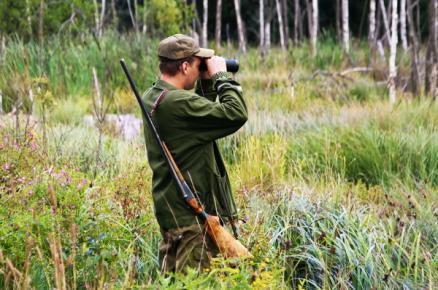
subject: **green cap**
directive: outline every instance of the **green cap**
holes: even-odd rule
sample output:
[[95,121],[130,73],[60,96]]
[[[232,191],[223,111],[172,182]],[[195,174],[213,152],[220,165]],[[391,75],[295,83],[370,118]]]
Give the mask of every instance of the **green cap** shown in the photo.
[[192,56],[197,56],[203,58],[208,58],[214,56],[214,50],[205,48],[200,48],[197,42],[191,37],[186,35],[180,34],[176,34],[162,40],[159,45],[158,50],[158,55],[169,59],[176,60],[181,59]]

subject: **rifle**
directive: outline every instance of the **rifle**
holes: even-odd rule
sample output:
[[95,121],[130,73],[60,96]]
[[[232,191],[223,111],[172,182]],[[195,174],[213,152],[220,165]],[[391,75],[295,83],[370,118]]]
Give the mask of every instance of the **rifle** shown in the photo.
[[158,143],[160,148],[169,168],[173,178],[186,203],[191,207],[194,212],[204,223],[208,234],[219,249],[222,255],[226,258],[247,257],[251,256],[250,252],[236,239],[220,224],[219,217],[207,214],[202,206],[195,197],[193,192],[188,185],[173,158],[166,144],[160,137],[153,123],[150,115],[146,110],[143,102],[138,92],[129,72],[124,59],[120,59],[120,63],[129,82],[132,90],[141,108],[141,110],[146,119],[147,124],[153,135]]

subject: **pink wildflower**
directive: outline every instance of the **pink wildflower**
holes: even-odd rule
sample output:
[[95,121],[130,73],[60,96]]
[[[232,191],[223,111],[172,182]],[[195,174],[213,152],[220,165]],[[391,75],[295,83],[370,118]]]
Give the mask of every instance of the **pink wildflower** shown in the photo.
[[18,150],[20,149],[20,146],[17,140],[15,138],[13,142],[14,147]]
[[87,179],[83,178],[79,184],[78,184],[77,188],[80,189],[84,187],[87,183]]
[[36,150],[38,147],[38,146],[35,142],[31,142],[30,145],[30,146],[32,150]]
[[66,173],[63,168],[58,175],[58,179],[62,178],[63,177],[68,175]]
[[8,171],[10,167],[10,164],[8,163],[4,163],[6,164],[3,164],[2,168],[4,171]]

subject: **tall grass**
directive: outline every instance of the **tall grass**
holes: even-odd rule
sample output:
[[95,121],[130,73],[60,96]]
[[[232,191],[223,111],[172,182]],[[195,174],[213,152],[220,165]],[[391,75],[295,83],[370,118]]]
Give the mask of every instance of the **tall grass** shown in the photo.
[[[394,105],[386,103],[383,89],[366,76],[356,74],[340,89],[331,87],[332,83],[322,76],[310,77],[315,69],[338,70],[348,66],[334,42],[321,42],[319,59],[314,61],[308,54],[305,46],[291,48],[283,57],[275,48],[266,60],[259,59],[257,50],[251,49],[246,57],[241,57],[242,71],[236,76],[243,86],[250,114],[249,122],[240,132],[219,142],[227,166],[241,216],[247,222],[241,226],[241,241],[252,251],[253,257],[235,266],[219,257],[202,274],[190,269],[187,275],[160,275],[157,256],[160,233],[155,219],[151,191],[151,174],[142,137],[129,141],[124,140],[111,130],[105,130],[99,163],[96,162],[97,130],[83,125],[82,116],[91,112],[91,67],[96,66],[107,94],[114,90],[118,111],[127,113],[136,108],[118,66],[119,57],[127,57],[140,89],[148,86],[154,77],[153,71],[156,41],[142,40],[136,43],[128,36],[109,34],[98,43],[90,36],[79,41],[57,38],[48,41],[40,60],[36,44],[10,40],[0,70],[0,87],[3,93],[12,77],[17,86],[28,87],[37,76],[46,73],[55,101],[48,113],[47,144],[43,139],[37,120],[25,129],[16,129],[12,116],[0,115],[0,288],[54,288],[65,283],[72,288],[84,288],[263,289],[333,289],[348,288],[363,289],[436,288],[438,228],[436,223],[438,176],[438,107],[427,99],[403,100]],[[364,65],[367,52],[360,43],[351,60]],[[234,56],[235,49],[223,53]]]
[[[24,43],[17,39],[10,39],[6,47],[0,68],[0,89],[5,97],[12,99],[17,98],[16,94],[8,89],[15,75],[23,75],[30,79],[45,76],[49,79],[53,94],[58,98],[75,97],[83,95],[92,95],[92,66],[96,68],[104,93],[108,94],[117,88],[126,86],[126,82],[119,65],[119,60],[124,57],[130,65],[132,72],[136,77],[137,82],[150,84],[155,78],[157,71],[156,40],[142,38],[140,42],[128,35],[122,35],[109,32],[104,38],[96,39],[89,35],[78,41],[74,41],[68,38],[56,37],[48,40],[42,48],[35,42]],[[24,94],[23,99],[27,98]]]

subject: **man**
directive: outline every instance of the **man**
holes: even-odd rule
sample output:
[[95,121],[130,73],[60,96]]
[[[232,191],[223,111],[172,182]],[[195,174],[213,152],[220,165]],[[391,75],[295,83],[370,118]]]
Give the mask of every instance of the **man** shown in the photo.
[[[161,77],[143,96],[146,108],[152,111],[152,119],[161,137],[166,143],[172,155],[188,183],[197,194],[207,213],[219,216],[223,222],[236,216],[236,206],[233,199],[229,180],[222,159],[215,141],[233,133],[243,126],[247,119],[247,111],[240,86],[226,70],[225,60],[221,57],[215,56],[213,50],[200,48],[193,38],[179,33],[161,41],[158,49]],[[186,204],[173,179],[158,145],[149,129],[145,126],[144,130],[149,163],[153,172],[152,189],[156,217],[161,229],[163,239],[159,248],[159,258],[162,271],[184,271],[186,267],[192,267],[200,270],[208,266],[210,258],[218,254],[218,249],[205,232],[204,226],[191,209]],[[201,61],[206,63],[207,71],[200,72]],[[195,92],[190,91],[196,85]]]

